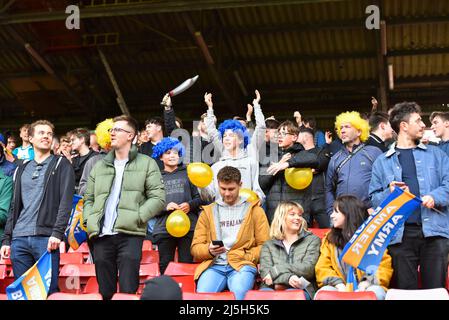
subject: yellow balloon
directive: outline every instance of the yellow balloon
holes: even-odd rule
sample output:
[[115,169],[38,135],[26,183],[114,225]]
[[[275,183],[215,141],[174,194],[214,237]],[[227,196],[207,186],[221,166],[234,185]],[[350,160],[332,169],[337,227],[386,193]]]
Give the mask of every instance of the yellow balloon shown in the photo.
[[187,215],[181,210],[175,210],[175,211],[171,213],[168,217],[166,221],[166,228],[168,232],[168,233],[174,237],[182,237],[184,236],[189,232],[190,228],[190,221]]
[[188,177],[192,184],[200,188],[203,188],[207,186],[211,183],[213,178],[213,174],[212,170],[210,166],[204,163],[198,162],[194,163],[190,163],[187,167],[187,173]]
[[286,181],[292,188],[300,190],[308,187],[312,181],[313,177],[312,169],[308,168],[289,168],[285,170],[285,177]]
[[249,189],[245,188],[241,188],[239,192],[239,195],[245,198],[247,198],[247,201],[252,202],[258,200],[259,200],[259,198],[257,194],[253,191]]

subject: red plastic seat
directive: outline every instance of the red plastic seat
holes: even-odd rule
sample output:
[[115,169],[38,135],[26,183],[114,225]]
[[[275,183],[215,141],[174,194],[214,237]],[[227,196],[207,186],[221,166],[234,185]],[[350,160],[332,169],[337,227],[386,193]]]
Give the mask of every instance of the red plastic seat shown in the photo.
[[167,267],[164,273],[165,275],[174,276],[179,276],[194,275],[195,271],[199,264],[198,263],[194,264],[185,263],[171,262],[170,262]]
[[8,277],[0,281],[0,293],[6,293],[6,288],[15,281],[13,277]]
[[99,293],[99,286],[96,277],[92,277],[90,278],[89,278],[84,288],[83,292],[84,294],[93,293]]
[[89,249],[87,242],[83,242],[79,247],[77,250],[73,250],[72,248],[69,248],[68,252],[75,252],[88,253],[90,252]]
[[112,300],[140,300],[140,296],[135,294],[117,293],[116,292],[112,298]]
[[155,277],[160,276],[159,265],[158,263],[152,263],[148,264],[141,264],[140,267],[139,271],[139,275],[141,279],[145,279],[149,277]]
[[249,290],[246,294],[244,300],[306,300],[306,298],[303,290],[297,290],[267,291],[253,290]]
[[69,248],[68,253],[74,252],[81,253],[82,253],[85,262],[86,261],[87,261],[89,257],[90,253],[89,248],[87,242],[83,242],[76,251],[71,248]]
[[142,264],[146,264],[159,263],[159,252],[157,251],[142,251],[141,265]]
[[87,278],[96,276],[95,269],[95,265],[91,264],[66,264],[68,265],[64,265],[60,272],[59,276],[62,277],[74,276],[81,277],[87,277]]
[[0,280],[2,280],[8,277],[9,271],[8,273],[8,269],[6,265],[0,265]]
[[320,291],[315,295],[314,300],[377,300],[377,298],[374,292],[370,291],[358,292],[349,292],[329,291]]
[[83,255],[83,253],[79,252],[72,252],[70,253],[61,253],[60,256],[60,266],[63,266],[67,264],[83,264],[84,260]]
[[327,233],[331,230],[330,229],[326,229],[312,228],[307,229],[310,231],[321,239],[323,239],[325,237],[326,233]]
[[183,292],[196,292],[196,286],[193,275],[189,275],[185,276],[170,276],[173,280],[177,282]]
[[153,250],[153,246],[151,241],[149,240],[144,240],[143,243],[142,247],[142,251],[151,251]]
[[51,295],[46,299],[49,300],[103,300],[101,294],[94,294],[96,293],[90,294],[77,294],[63,293],[59,292]]
[[201,293],[183,292],[183,300],[235,300],[235,296],[233,292],[227,291],[228,292],[210,293]]
[[89,278],[96,276],[95,269],[95,265],[91,264],[67,264],[62,267],[60,271],[58,284],[61,291],[65,293],[81,293],[83,287],[87,282]]
[[194,274],[196,269],[199,264],[180,263],[176,262],[170,262],[166,269],[164,274],[169,276],[179,284],[183,292],[195,292],[196,286],[194,279]]

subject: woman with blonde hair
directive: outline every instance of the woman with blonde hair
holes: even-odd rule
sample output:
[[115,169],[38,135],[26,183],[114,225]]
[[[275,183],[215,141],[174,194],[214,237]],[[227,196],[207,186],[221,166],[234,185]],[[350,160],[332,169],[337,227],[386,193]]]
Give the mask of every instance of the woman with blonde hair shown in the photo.
[[260,290],[269,290],[302,289],[309,300],[313,297],[315,290],[314,284],[315,274],[315,265],[318,259],[320,252],[320,239],[311,232],[307,230],[307,222],[302,216],[304,211],[301,205],[295,202],[290,201],[279,203],[275,211],[270,231],[271,240],[266,241],[262,248],[260,256],[260,273],[263,283]]

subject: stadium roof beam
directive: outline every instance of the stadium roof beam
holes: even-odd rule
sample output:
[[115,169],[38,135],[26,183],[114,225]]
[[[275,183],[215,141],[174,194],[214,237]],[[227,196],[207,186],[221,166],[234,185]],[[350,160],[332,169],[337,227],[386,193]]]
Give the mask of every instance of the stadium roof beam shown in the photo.
[[222,73],[217,68],[214,60],[200,31],[196,31],[196,30],[190,17],[188,14],[184,14],[183,18],[186,24],[187,28],[193,37],[197,45],[200,49],[205,60],[207,64],[211,75],[219,87],[221,92],[225,98],[228,105],[230,109],[237,113],[240,111],[236,107],[234,99],[231,93],[232,92],[227,84],[228,83],[223,77]]
[[[81,7],[80,19],[85,19],[111,17],[160,13],[187,12],[194,11],[211,10],[235,8],[258,7],[266,6],[295,5],[308,3],[329,2],[342,2],[346,0],[259,0],[255,1],[239,0],[198,0],[194,1],[161,1],[155,2],[151,1],[147,2],[144,1],[140,2],[125,4],[112,4],[104,5],[104,4]],[[43,12],[16,13],[18,14],[0,16],[0,25],[54,21],[59,21],[64,20],[69,16],[63,11],[47,11]]]

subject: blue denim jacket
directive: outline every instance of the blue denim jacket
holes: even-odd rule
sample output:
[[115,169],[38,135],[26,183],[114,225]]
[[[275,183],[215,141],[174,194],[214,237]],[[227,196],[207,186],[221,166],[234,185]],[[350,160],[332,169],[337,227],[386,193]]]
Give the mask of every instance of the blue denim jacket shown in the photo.
[[[428,195],[432,196],[435,202],[435,208],[444,213],[438,213],[435,211],[421,206],[422,228],[425,237],[438,236],[449,238],[449,158],[440,148],[430,145],[419,144],[417,148],[413,149],[413,155],[415,159],[416,170],[421,196]],[[392,181],[402,181],[402,170],[394,143],[387,152],[382,155],[374,162],[371,182],[369,188],[370,199],[374,207],[379,206],[384,199],[390,194],[389,185]],[[403,234],[404,227],[402,226],[392,239],[390,244],[401,243]]]

